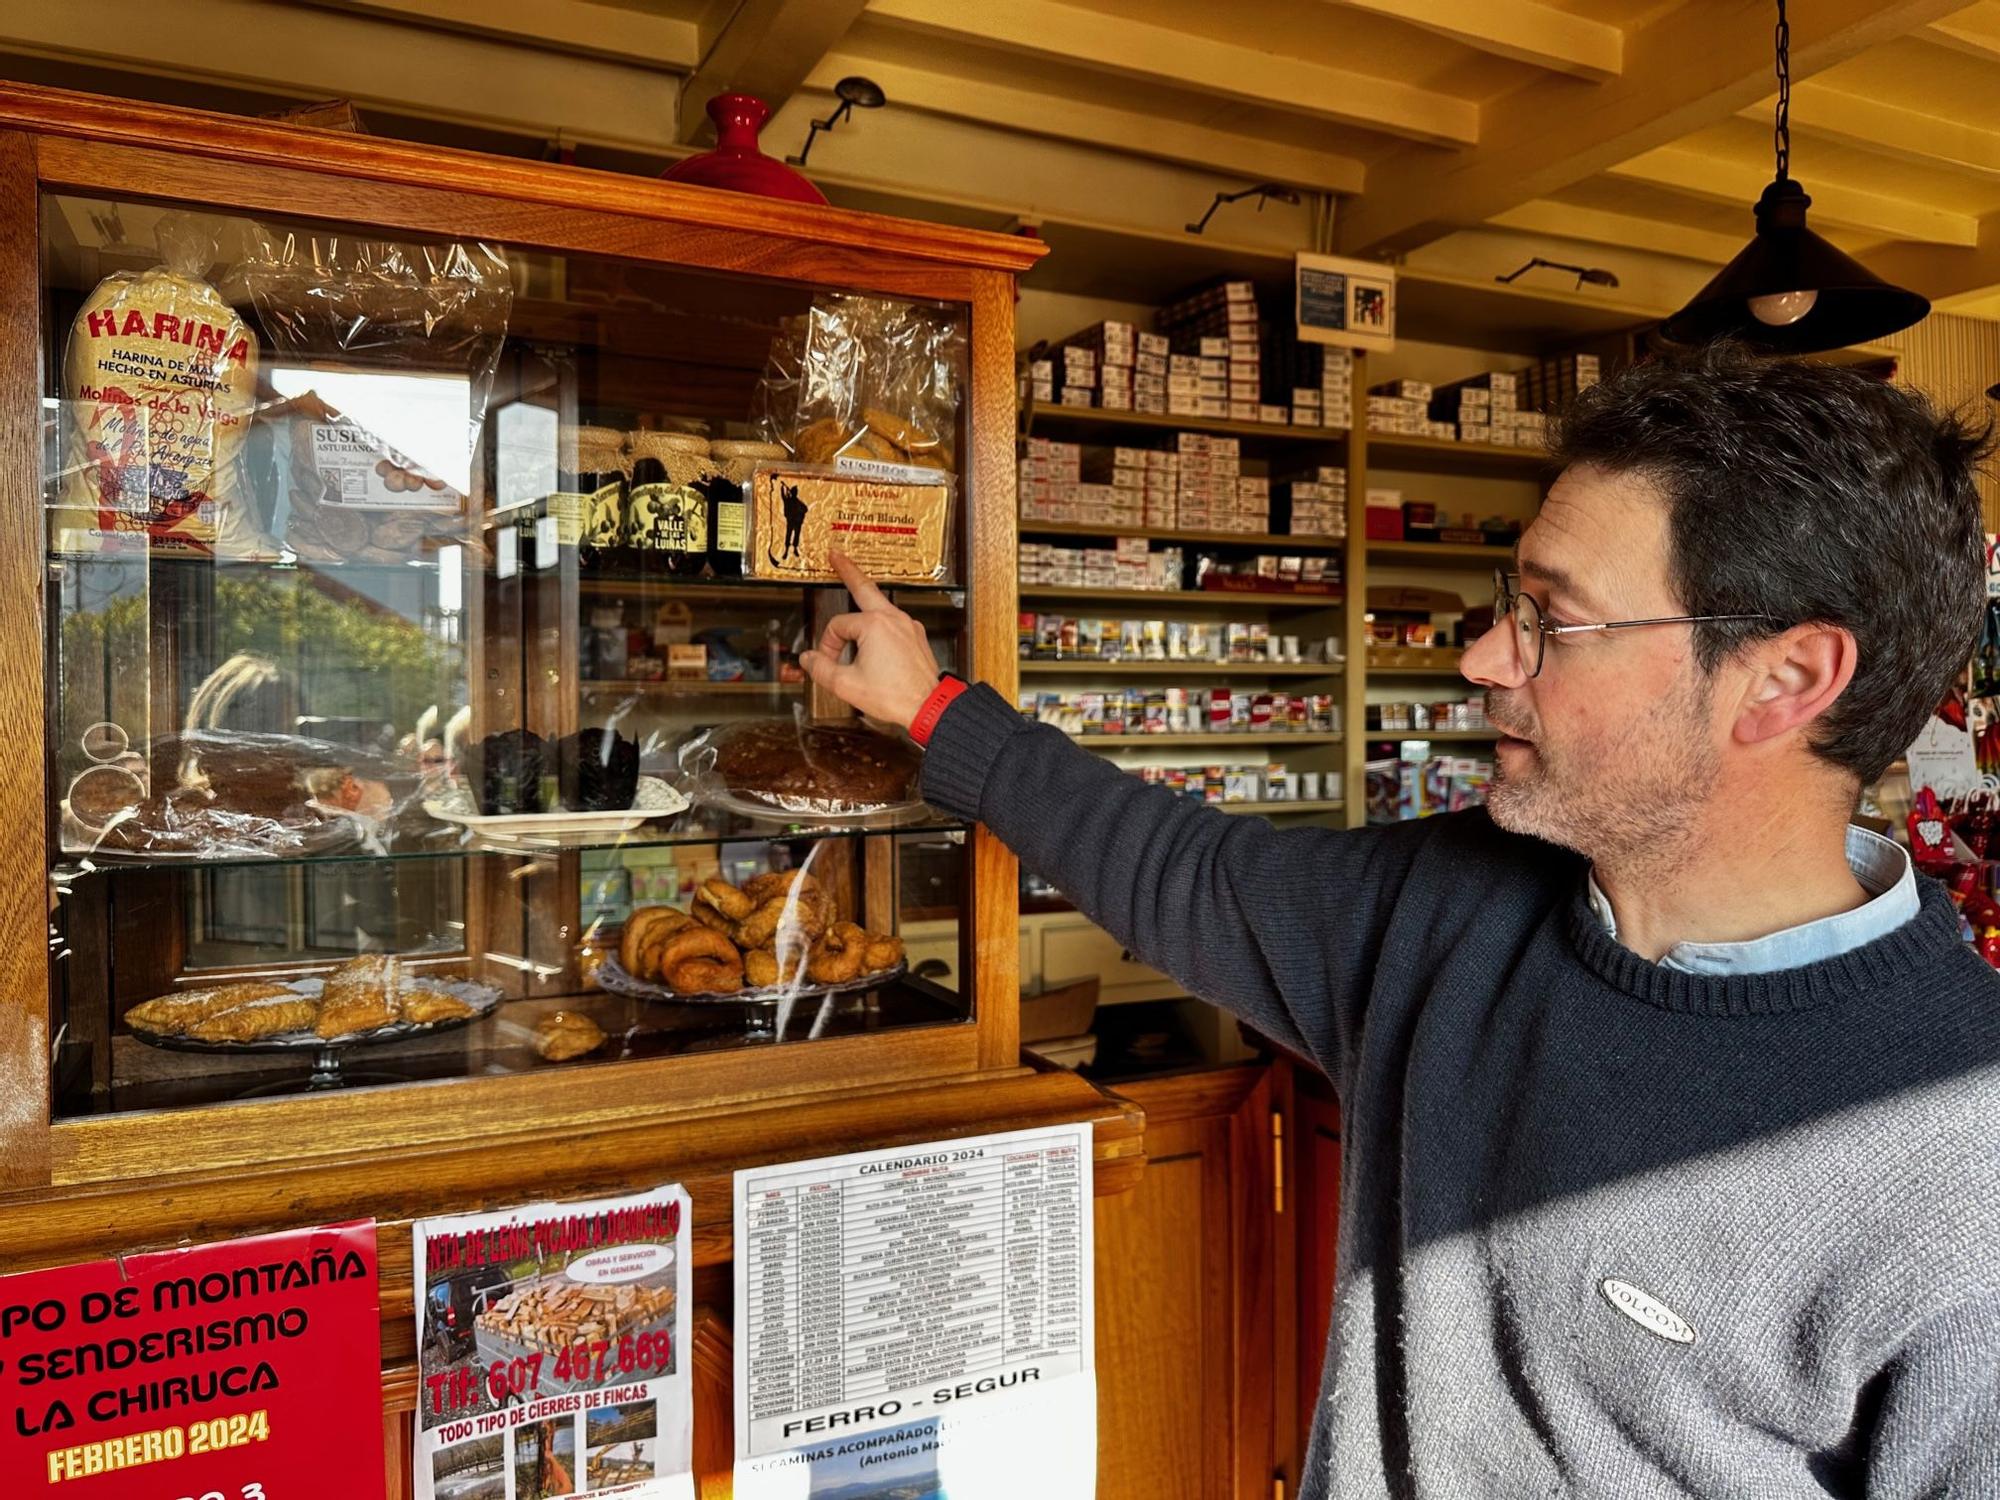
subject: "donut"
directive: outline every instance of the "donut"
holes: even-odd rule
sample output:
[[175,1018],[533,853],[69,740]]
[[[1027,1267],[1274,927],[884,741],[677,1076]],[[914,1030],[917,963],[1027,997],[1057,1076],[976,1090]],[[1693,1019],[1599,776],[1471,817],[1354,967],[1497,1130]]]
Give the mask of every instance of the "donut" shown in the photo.
[[727,934],[733,926],[731,920],[705,899],[698,895],[691,904],[690,911],[692,920],[706,928]]
[[764,901],[742,922],[736,926],[733,935],[740,946],[746,949],[770,947],[780,933],[796,933],[807,943],[827,929],[823,903],[802,888],[795,897],[791,892],[775,895]]
[[658,952],[656,973],[664,978],[682,964],[692,959],[708,959],[740,970],[742,961],[737,948],[726,935],[703,926],[691,924],[669,938]]
[[718,877],[713,877],[703,882],[700,890],[702,896],[723,915],[738,923],[750,915],[757,903],[742,890]]
[[795,982],[805,970],[807,954],[803,951],[787,955],[789,974],[785,974],[778,955],[770,949],[758,949],[747,952],[744,956],[745,981],[753,988],[767,988],[783,982]]
[[743,987],[744,971],[740,964],[727,964],[709,959],[698,958],[686,960],[665,971],[665,982],[679,994],[733,993]]
[[626,920],[619,946],[620,965],[635,978],[648,978],[644,950],[648,943],[672,934],[689,924],[691,918],[674,907],[637,907]]
[[835,985],[845,983],[855,978],[860,972],[867,945],[867,934],[852,922],[840,922],[824,934],[813,947],[808,966],[809,977],[817,984]]
[[893,936],[869,934],[863,960],[863,972],[871,974],[880,973],[893,968],[901,961],[903,954],[903,944],[901,939]]

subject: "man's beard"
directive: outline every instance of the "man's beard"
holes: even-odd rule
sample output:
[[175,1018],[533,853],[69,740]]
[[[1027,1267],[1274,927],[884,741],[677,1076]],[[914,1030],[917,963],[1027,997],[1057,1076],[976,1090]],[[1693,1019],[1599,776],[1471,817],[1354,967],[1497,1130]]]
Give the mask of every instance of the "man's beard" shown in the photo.
[[1532,835],[1579,852],[1596,862],[1643,868],[1673,868],[1697,835],[1698,811],[1714,790],[1719,760],[1706,732],[1711,693],[1706,677],[1695,672],[1686,684],[1658,700],[1649,711],[1609,730],[1601,741],[1587,746],[1551,746],[1521,707],[1496,691],[1485,694],[1488,719],[1497,729],[1532,743],[1530,764],[1509,774],[1498,761],[1487,804],[1495,824],[1510,831]]

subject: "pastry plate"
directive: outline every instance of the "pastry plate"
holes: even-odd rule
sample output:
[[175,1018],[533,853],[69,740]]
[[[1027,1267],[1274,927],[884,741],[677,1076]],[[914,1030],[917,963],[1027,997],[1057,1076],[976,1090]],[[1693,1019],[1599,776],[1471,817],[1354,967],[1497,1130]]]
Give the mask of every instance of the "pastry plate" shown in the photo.
[[561,811],[537,814],[485,815],[478,813],[468,788],[456,784],[443,795],[424,802],[425,811],[441,821],[457,824],[489,837],[522,837],[570,832],[620,832],[633,830],[650,819],[676,815],[690,806],[686,797],[660,778],[641,775],[631,808],[590,812]]
[[790,808],[737,792],[726,790],[712,794],[708,802],[716,808],[751,819],[795,826],[824,826],[857,828],[893,827],[938,816],[923,800],[865,806],[845,811],[825,811],[808,807]]
[[[472,1015],[427,1023],[400,1021],[374,1030],[325,1039],[310,1030],[286,1032],[246,1042],[206,1039],[148,1031],[135,1026],[128,1029],[136,1039],[164,1050],[237,1054],[284,1053],[356,1046],[376,1046],[463,1027],[490,1016],[504,997],[498,989],[474,982],[405,974],[402,989],[429,989],[453,996],[474,1007]],[[286,985],[301,998],[317,999],[323,987],[323,980],[309,977]]]
[[868,990],[898,978],[907,969],[906,961],[899,961],[894,967],[835,985],[805,984],[794,987],[776,985],[727,993],[683,994],[665,985],[633,978],[623,967],[616,955],[607,956],[597,972],[598,985],[607,992],[645,1000],[699,1004],[774,1004],[790,999],[816,998]]

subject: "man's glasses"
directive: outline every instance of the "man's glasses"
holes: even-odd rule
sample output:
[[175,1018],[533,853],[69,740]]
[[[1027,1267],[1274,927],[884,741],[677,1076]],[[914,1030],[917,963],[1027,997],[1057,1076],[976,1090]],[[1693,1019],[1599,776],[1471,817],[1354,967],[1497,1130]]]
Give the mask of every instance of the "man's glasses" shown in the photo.
[[1497,568],[1494,574],[1495,596],[1494,614],[1496,622],[1511,619],[1513,636],[1525,678],[1537,678],[1544,663],[1547,641],[1552,637],[1661,625],[1730,621],[1762,620],[1776,622],[1777,617],[1761,614],[1689,615],[1593,623],[1550,624],[1536,598],[1515,588],[1518,576]]

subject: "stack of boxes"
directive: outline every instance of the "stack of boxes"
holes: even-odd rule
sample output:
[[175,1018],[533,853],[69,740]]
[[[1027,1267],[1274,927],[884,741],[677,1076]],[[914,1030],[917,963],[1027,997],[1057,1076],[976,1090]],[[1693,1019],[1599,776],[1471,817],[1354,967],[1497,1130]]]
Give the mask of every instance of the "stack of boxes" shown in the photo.
[[1138,412],[1163,415],[1169,411],[1168,382],[1170,371],[1170,345],[1166,335],[1154,332],[1140,332],[1136,336],[1133,409]]
[[1177,436],[1178,473],[1177,526],[1188,530],[1250,534],[1270,530],[1270,486],[1268,478],[1242,475],[1239,439],[1195,433],[1182,433]]
[[1306,365],[1317,364],[1320,372],[1317,385],[1291,386],[1289,392],[1291,404],[1290,417],[1293,425],[1323,427],[1344,430],[1351,426],[1353,353],[1347,350],[1315,345],[1299,345],[1298,350]]
[[1434,392],[1431,383],[1411,380],[1397,380],[1371,387],[1367,400],[1367,418],[1369,431],[1390,435],[1454,440],[1458,435],[1456,426],[1449,422],[1433,420],[1431,414]]
[[1074,524],[1078,519],[1075,490],[1081,480],[1081,445],[1031,437],[1019,462],[1018,483],[1019,512],[1023,520]]
[[[1192,377],[1198,408],[1188,414],[1245,422],[1265,420],[1262,414],[1262,359],[1255,289],[1247,280],[1218,283],[1159,310],[1157,328],[1169,338],[1172,351],[1170,381],[1178,374],[1185,401],[1186,381]],[[1170,382],[1169,411],[1187,411],[1175,405]],[[1276,412],[1269,420],[1282,420]]]
[[1179,547],[1150,551],[1144,538],[1119,538],[1111,549],[1089,548],[1023,541],[1019,548],[1019,582],[1024,585],[1076,588],[1115,588],[1162,592],[1181,589],[1184,558]]
[[1598,356],[1591,354],[1569,354],[1545,359],[1520,371],[1518,375],[1521,408],[1532,413],[1546,413],[1556,411],[1582,390],[1599,382],[1601,366]]
[[[1079,520],[1094,520],[1101,516],[1114,524],[1171,530],[1178,524],[1177,487],[1180,456],[1162,450],[1130,447],[1088,449],[1082,463],[1082,485],[1076,493]],[[1102,511],[1090,508],[1102,502],[1093,486],[1107,486],[1116,492],[1110,506]]]
[[1099,407],[1109,410],[1133,411],[1137,346],[1136,330],[1130,323],[1108,320],[1087,327],[1063,342],[1057,356],[1067,360],[1073,351],[1087,355],[1094,366]]
[[1347,474],[1344,467],[1329,465],[1319,467],[1283,483],[1283,496],[1288,502],[1287,535],[1340,540],[1347,535]]
[[1223,420],[1227,414],[1227,357],[1209,357],[1194,353],[1173,352],[1169,357],[1169,372],[1167,377],[1166,406],[1168,414]]

